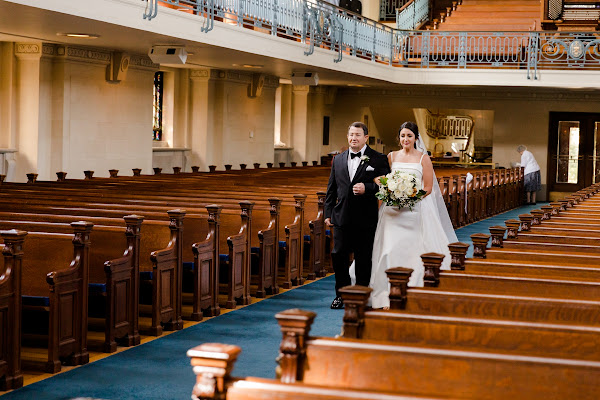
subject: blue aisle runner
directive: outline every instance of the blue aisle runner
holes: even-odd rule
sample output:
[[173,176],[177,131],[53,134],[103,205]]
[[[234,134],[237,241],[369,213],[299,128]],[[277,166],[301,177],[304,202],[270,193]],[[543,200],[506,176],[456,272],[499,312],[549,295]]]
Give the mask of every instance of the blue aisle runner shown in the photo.
[[[291,308],[300,308],[316,312],[317,316],[311,330],[311,336],[334,336],[340,333],[343,311],[331,310],[329,306],[334,294],[334,277],[331,276],[270,298],[153,341],[8,393],[2,396],[2,400],[65,400],[80,397],[109,400],[138,399],[150,400],[189,399],[195,378],[186,355],[187,350],[202,343],[217,342],[239,345],[243,351],[235,365],[234,375],[273,378],[281,335],[279,327],[274,317],[277,312]],[[513,218],[540,205],[523,207],[476,223],[457,230],[458,240],[471,244],[470,235],[474,233],[489,233],[488,228],[494,225],[504,225],[505,220]]]

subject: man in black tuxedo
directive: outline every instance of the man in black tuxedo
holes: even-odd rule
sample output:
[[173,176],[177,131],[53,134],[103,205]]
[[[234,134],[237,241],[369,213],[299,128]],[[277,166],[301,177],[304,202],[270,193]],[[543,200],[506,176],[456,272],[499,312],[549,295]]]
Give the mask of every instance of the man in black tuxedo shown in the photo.
[[369,286],[373,243],[378,217],[378,201],[374,194],[378,191],[378,185],[374,182],[375,178],[390,172],[389,164],[386,156],[372,149],[367,145],[368,131],[366,125],[360,122],[355,122],[349,126],[348,135],[349,150],[335,156],[332,164],[325,204],[325,224],[334,226],[333,235],[334,247],[332,251],[332,262],[336,278],[336,296],[331,305],[333,309],[344,308],[338,289],[351,284],[349,272],[350,254],[354,253],[356,280],[357,285]]

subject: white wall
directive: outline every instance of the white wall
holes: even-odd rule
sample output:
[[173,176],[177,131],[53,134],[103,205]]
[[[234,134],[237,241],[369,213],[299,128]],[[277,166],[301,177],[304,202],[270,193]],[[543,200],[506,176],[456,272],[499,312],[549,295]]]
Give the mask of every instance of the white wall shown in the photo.
[[149,173],[151,169],[152,148],[152,91],[155,66],[144,56],[132,55],[129,69],[125,79],[116,84],[106,81],[106,70],[112,55],[111,50],[105,50],[36,43],[15,44],[11,43],[1,45],[0,101],[3,107],[0,113],[0,146],[17,148],[15,181],[26,181],[25,174],[31,172],[38,173],[38,179],[56,180],[55,172],[66,171],[69,178],[84,178],[83,170],[95,170],[95,176],[109,176],[108,169],[119,169],[121,175],[132,175],[131,168],[140,168]]
[[[95,170],[95,176],[109,176],[108,169],[119,169],[121,175],[132,175],[131,168],[142,168],[144,173],[149,173],[151,168],[152,128],[152,96],[154,71],[150,70],[130,68],[125,79],[119,83],[110,83],[105,80],[106,65],[75,62],[71,62],[65,72],[64,81],[64,115],[69,118],[63,122],[62,135],[56,135],[52,145],[63,148],[63,170],[68,172],[70,178],[83,178],[83,170]],[[60,115],[53,116],[60,119]]]
[[[200,166],[201,170],[208,170],[208,165],[216,165],[218,170],[223,170],[225,164],[232,164],[234,169],[239,169],[242,162],[252,168],[254,163],[260,163],[263,168],[274,159],[275,96],[279,78],[271,76],[264,76],[264,86],[256,97],[249,97],[249,90],[254,74],[243,71],[199,70],[191,70],[190,75],[190,89],[188,95],[174,96],[177,100],[176,109],[182,104],[190,104],[190,112],[188,116],[187,132],[185,146],[191,150],[191,165]],[[176,137],[180,134],[175,130],[173,135]]]

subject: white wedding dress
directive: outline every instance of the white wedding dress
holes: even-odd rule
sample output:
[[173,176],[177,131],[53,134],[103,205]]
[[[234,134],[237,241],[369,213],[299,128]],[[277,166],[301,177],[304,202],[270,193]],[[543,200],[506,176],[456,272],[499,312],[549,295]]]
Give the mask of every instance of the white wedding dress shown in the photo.
[[[441,269],[450,270],[449,236],[454,235],[452,239],[456,241],[454,232],[446,233],[441,221],[440,212],[447,214],[446,210],[439,211],[435,196],[429,195],[416,204],[412,211],[407,208],[398,209],[399,207],[382,205],[379,211],[379,219],[375,235],[372,258],[372,272],[369,286],[373,289],[371,296],[371,307],[376,308],[389,307],[389,295],[390,285],[385,271],[389,268],[402,267],[414,269],[407,286],[416,287],[424,285],[424,268],[420,256],[425,253],[432,252],[444,254],[445,256]],[[411,163],[393,162],[391,168],[393,172],[399,170],[417,175],[423,182],[423,169],[421,163]]]

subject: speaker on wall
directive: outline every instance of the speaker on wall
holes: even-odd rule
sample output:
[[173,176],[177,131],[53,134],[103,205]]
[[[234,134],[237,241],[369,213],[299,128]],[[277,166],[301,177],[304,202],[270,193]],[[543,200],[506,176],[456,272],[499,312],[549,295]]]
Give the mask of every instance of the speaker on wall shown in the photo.
[[157,45],[151,47],[149,51],[148,55],[152,62],[158,64],[185,64],[187,59],[187,54],[186,50],[182,47],[169,46],[165,45]]
[[127,53],[119,52],[113,52],[112,55],[110,64],[107,67],[106,80],[110,82],[119,82],[125,80],[130,61],[130,57]]
[[300,86],[307,85],[314,86],[318,85],[318,80],[319,80],[317,72],[293,72],[291,78],[292,85]]
[[264,74],[259,74],[257,73],[252,75],[252,80],[248,86],[248,97],[252,98],[259,97],[261,96],[265,78]]

